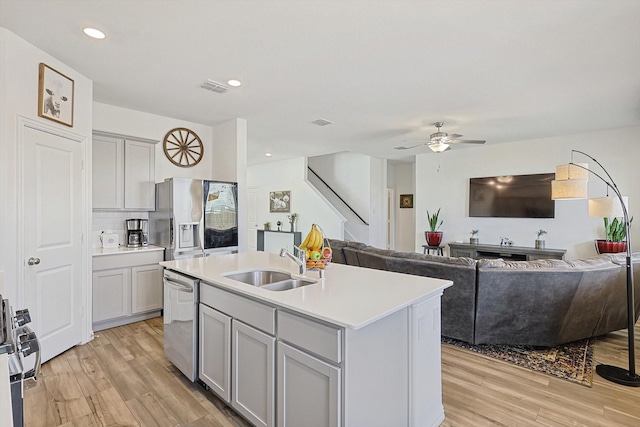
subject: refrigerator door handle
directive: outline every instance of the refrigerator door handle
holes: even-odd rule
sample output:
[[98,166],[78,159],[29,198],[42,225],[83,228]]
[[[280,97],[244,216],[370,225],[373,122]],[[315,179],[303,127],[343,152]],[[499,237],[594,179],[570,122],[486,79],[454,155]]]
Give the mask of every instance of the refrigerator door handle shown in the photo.
[[174,229],[173,218],[169,218],[169,234],[170,238],[169,243],[171,249],[175,248],[174,247]]

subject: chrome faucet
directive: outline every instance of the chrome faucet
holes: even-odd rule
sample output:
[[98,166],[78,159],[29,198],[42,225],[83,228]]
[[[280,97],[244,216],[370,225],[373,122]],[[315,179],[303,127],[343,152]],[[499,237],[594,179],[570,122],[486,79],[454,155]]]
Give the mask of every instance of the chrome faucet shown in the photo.
[[299,272],[302,276],[306,274],[306,251],[294,245],[294,254],[297,249],[297,257],[285,248],[282,248],[280,252],[280,256],[283,257],[287,256],[293,260],[298,264],[299,268]]

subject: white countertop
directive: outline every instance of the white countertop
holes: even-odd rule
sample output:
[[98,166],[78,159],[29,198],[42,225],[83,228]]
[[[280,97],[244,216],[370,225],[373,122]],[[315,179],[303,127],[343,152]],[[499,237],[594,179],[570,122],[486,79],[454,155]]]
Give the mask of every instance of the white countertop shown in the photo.
[[285,291],[270,291],[229,279],[221,274],[258,269],[270,269],[289,272],[298,275],[298,266],[291,260],[272,253],[264,252],[249,252],[245,253],[161,262],[162,266],[215,284],[220,287],[329,322],[346,328],[359,329],[405,307],[442,293],[444,289],[452,285],[451,281],[336,264],[330,264],[325,271],[325,278],[321,280],[317,271],[307,271],[306,277],[317,281],[317,283]]
[[166,249],[163,247],[149,245],[135,248],[131,248],[124,246],[120,246],[116,248],[93,248],[92,256],[95,256],[136,253],[137,252],[154,251],[158,251]]

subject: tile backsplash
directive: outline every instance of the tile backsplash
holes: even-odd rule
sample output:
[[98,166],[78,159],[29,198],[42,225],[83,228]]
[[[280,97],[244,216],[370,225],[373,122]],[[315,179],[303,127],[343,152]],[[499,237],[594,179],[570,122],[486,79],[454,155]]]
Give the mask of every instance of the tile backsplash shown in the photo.
[[109,233],[113,233],[118,234],[120,245],[126,245],[126,233],[125,220],[135,218],[144,219],[148,219],[150,214],[146,211],[136,212],[130,212],[93,212],[92,248],[98,248],[102,247],[100,236],[102,232]]

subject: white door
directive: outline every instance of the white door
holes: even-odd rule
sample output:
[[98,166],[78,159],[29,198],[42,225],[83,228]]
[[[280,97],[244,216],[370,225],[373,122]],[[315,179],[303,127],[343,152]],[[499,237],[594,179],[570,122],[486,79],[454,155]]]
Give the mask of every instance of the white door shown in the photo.
[[257,235],[258,223],[257,219],[258,213],[258,207],[257,198],[258,190],[255,186],[247,189],[248,199],[248,251],[257,251]]
[[395,191],[391,188],[387,188],[387,216],[386,220],[387,224],[387,249],[394,250],[395,248]]
[[82,142],[26,125],[23,129],[23,186],[22,197],[23,215],[24,307],[30,310],[33,328],[40,339],[42,361],[48,360],[82,341],[82,326],[84,298],[82,279],[83,275],[82,238],[85,203],[82,168],[83,154]]

